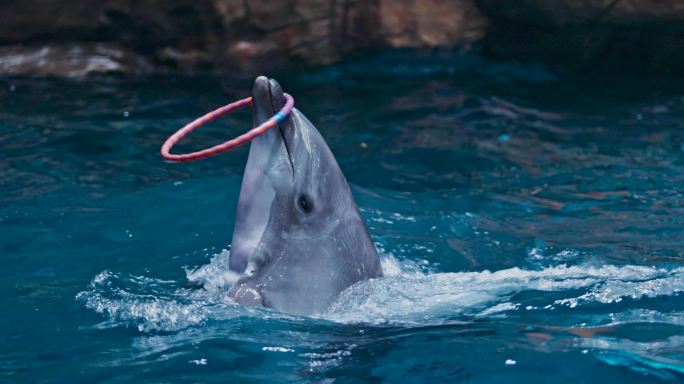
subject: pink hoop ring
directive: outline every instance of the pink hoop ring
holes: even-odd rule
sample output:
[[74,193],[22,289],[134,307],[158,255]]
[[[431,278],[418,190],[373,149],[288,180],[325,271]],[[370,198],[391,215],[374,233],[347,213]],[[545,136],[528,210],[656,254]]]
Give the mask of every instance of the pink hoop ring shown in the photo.
[[263,134],[283,121],[291,111],[294,105],[294,100],[291,95],[285,93],[286,102],[282,109],[275,114],[265,122],[245,133],[233,139],[212,147],[202,150],[186,154],[171,154],[170,151],[177,142],[191,132],[200,127],[226,114],[243,108],[252,104],[252,96],[229,104],[212,111],[188,124],[169,137],[164,143],[161,149],[161,155],[164,159],[175,162],[189,162],[203,159],[223,153],[252,140],[258,136]]

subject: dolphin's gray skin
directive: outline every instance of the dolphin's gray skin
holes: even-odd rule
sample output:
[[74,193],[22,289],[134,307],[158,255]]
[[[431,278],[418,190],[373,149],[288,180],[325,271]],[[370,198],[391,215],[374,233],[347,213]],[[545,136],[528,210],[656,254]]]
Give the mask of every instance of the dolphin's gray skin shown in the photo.
[[[308,315],[322,311],[330,305],[340,292],[357,282],[383,275],[377,253],[345,179],[333,155],[320,134],[308,119],[298,109],[293,109],[287,118],[278,126],[252,141],[239,198],[229,264],[230,269],[243,275],[227,294],[242,305],[261,305],[294,315]],[[264,122],[284,105],[285,98],[277,81],[261,76],[256,79],[253,88],[253,106],[255,126]]]

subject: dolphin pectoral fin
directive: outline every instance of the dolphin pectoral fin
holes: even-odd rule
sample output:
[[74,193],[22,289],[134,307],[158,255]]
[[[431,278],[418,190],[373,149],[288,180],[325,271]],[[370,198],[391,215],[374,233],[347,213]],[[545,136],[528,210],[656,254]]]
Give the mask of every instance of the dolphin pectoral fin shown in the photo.
[[230,297],[237,303],[244,306],[263,306],[263,302],[262,297],[257,288],[248,282],[240,280],[234,285],[228,293],[229,298]]

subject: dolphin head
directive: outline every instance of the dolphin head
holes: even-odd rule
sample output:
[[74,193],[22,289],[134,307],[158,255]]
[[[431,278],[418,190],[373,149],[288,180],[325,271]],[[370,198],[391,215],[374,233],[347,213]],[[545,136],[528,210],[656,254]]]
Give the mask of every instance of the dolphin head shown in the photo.
[[[229,296],[242,305],[261,305],[292,314],[306,315],[324,310],[342,290],[361,280],[381,276],[382,272],[376,250],[354,200],[344,176],[327,144],[312,123],[298,110],[294,108],[287,118],[277,126],[252,141],[239,198],[229,264],[230,269],[243,275],[229,292]],[[253,88],[253,113],[255,125],[263,123],[284,105],[285,100],[281,87],[276,81],[262,76],[256,79]]]

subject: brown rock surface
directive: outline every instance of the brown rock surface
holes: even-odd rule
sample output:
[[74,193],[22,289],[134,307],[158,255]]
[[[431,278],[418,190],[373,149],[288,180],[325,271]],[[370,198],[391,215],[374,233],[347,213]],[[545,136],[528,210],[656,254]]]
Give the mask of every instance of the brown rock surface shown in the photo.
[[0,1],[0,74],[36,74],[72,76],[112,72],[139,73],[173,71],[185,73],[206,72],[222,73],[235,71],[249,75],[293,64],[317,65],[331,63],[356,50],[379,46],[420,48],[463,47],[484,39],[487,52],[508,58],[539,59],[557,63],[577,63],[584,68],[622,68],[625,63],[648,71],[684,71],[684,38],[684,2],[677,0],[284,0],[71,0]]
[[81,77],[96,74],[125,73],[142,73],[151,71],[151,66],[145,59],[126,50],[115,44],[93,43],[83,43],[71,45],[20,46],[0,46],[0,73],[10,75],[49,75],[67,77]]
[[484,34],[487,23],[486,19],[470,0],[449,1],[431,0],[380,0],[379,4],[380,30],[381,37],[391,45],[397,47],[450,47],[469,44],[481,39]]
[[[195,72],[200,71],[218,72],[237,71],[250,74],[285,65],[294,61],[312,65],[330,63],[355,50],[371,46],[418,47],[452,47],[471,43],[483,36],[485,20],[470,0],[439,1],[435,0],[302,0],[76,0],[67,2],[55,0],[24,0],[0,2],[0,72],[8,74],[41,74],[65,76],[79,76],[91,73],[165,71]],[[41,58],[31,62],[30,57]]]

